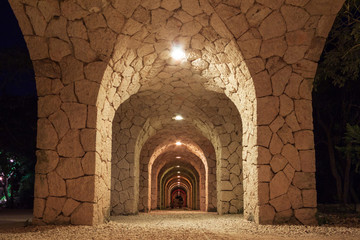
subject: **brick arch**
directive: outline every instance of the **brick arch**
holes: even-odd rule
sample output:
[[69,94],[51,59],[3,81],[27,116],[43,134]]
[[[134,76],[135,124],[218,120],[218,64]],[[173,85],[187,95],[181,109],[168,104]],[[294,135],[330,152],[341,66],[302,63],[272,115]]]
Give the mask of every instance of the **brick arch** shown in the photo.
[[[314,223],[314,215],[316,210],[314,166],[314,154],[311,109],[311,85],[325,40],[335,18],[344,1],[318,0],[288,1],[250,0],[224,6],[222,1],[211,1],[212,6],[205,0],[201,0],[193,9],[183,2],[183,9],[194,15],[198,9],[212,16],[209,22],[219,34],[229,35],[223,31],[225,25],[237,43],[229,50],[240,48],[244,61],[232,57],[230,61],[239,67],[229,79],[237,79],[226,85],[225,92],[238,108],[242,115],[244,134],[244,145],[243,158],[247,161],[244,166],[244,178],[256,188],[246,191],[245,216],[260,223],[273,223],[294,219],[304,224]],[[110,186],[108,173],[109,169],[107,150],[111,145],[107,129],[111,129],[111,119],[103,118],[104,114],[111,114],[109,98],[114,96],[108,85],[111,81],[101,81],[106,78],[116,79],[112,72],[106,70],[111,64],[110,56],[113,52],[116,36],[121,33],[120,24],[127,16],[123,9],[122,0],[111,5],[106,1],[33,1],[9,0],[27,44],[34,68],[38,90],[45,94],[39,100],[43,105],[39,108],[36,179],[35,184],[34,223],[49,223],[96,224],[104,221],[109,215],[109,193]],[[235,73],[248,68],[252,81],[242,81]],[[144,1],[145,7],[151,8],[151,1]],[[225,17],[229,9],[235,17]],[[282,206],[290,204],[290,208],[283,210]],[[281,167],[282,162],[288,163],[281,171]],[[74,172],[65,171],[70,165]],[[300,179],[306,179],[306,185]]]

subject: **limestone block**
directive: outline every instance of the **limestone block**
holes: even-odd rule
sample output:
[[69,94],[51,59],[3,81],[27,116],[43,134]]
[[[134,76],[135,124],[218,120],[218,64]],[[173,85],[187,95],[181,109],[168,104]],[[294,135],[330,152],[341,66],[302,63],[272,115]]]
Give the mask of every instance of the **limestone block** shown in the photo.
[[262,97],[271,95],[272,91],[272,86],[270,81],[270,77],[267,71],[262,71],[254,76],[253,79],[255,87],[257,97]]
[[281,154],[281,155],[285,157],[291,165],[296,171],[300,171],[301,169],[300,160],[298,151],[294,146],[290,144],[286,144],[283,148]]
[[312,102],[309,100],[295,100],[295,111],[297,119],[301,128],[304,129],[312,130],[313,128],[312,110]]
[[286,0],[286,3],[292,5],[296,6],[300,6],[301,7],[306,5],[309,1],[310,0]]
[[315,172],[316,170],[315,151],[313,150],[308,150],[306,151],[299,151],[301,163],[301,168],[303,172]]
[[105,28],[107,27],[106,22],[103,15],[101,14],[96,13],[92,13],[84,18],[85,26],[86,24],[87,29],[92,30],[94,30],[98,28]]
[[51,223],[55,221],[56,217],[60,214],[62,208],[65,202],[65,198],[49,197],[46,202],[46,206],[43,217],[43,221],[47,223]]
[[29,52],[31,60],[38,60],[46,58],[48,58],[49,54],[48,53],[48,46],[46,40],[46,38],[37,36],[24,36],[24,39],[27,45]]
[[46,174],[50,172],[55,169],[57,165],[59,160],[58,155],[55,151],[41,150],[37,150],[36,153],[37,160],[35,168],[36,173],[42,174]]
[[274,156],[273,156],[271,160],[270,165],[272,169],[272,171],[276,173],[284,169],[284,168],[288,162],[282,155],[278,154]]
[[274,176],[270,182],[270,199],[273,199],[286,193],[287,193],[290,183],[290,182],[286,176],[282,171],[280,171]]
[[65,179],[76,178],[84,175],[81,164],[81,159],[79,158],[60,158],[60,160],[58,166],[57,165],[56,171],[61,177]]
[[305,56],[305,58],[316,62],[319,61],[320,57],[324,47],[326,40],[325,38],[320,38],[316,37],[318,38],[314,38]]
[[130,36],[135,34],[136,32],[140,31],[140,30],[142,26],[142,24],[132,19],[129,19],[125,24],[125,25],[123,29],[123,33],[127,35],[131,35]]
[[85,152],[88,152],[95,151],[96,134],[96,130],[94,129],[82,129],[80,133],[80,135],[81,145],[82,145]]
[[80,202],[78,202],[70,198],[68,198],[64,204],[63,209],[62,207],[62,211],[63,215],[67,217],[71,215],[71,214],[80,204]]
[[289,64],[293,64],[299,61],[304,58],[304,56],[306,52],[309,48],[308,46],[289,46],[285,53],[284,58],[285,62],[286,62]]
[[317,212],[316,208],[302,208],[294,211],[295,215],[295,216],[302,224],[307,225],[316,225],[318,224],[316,219],[315,216],[316,212]]
[[234,195],[233,191],[221,191],[221,195],[222,197],[221,201],[230,202],[231,200],[236,198],[235,193]]
[[64,40],[64,41],[68,41],[67,28],[67,22],[66,18],[62,17],[58,17],[60,18],[53,18],[49,23],[46,29],[45,36],[48,37],[58,38]]
[[258,56],[260,52],[261,43],[262,43],[261,39],[251,39],[247,40],[238,40],[238,44],[245,59],[249,59]]
[[312,100],[312,94],[313,84],[313,80],[311,79],[305,79],[301,82],[299,90],[300,97],[308,100]]
[[58,197],[65,196],[66,194],[66,188],[65,181],[54,171],[47,175],[49,190],[49,192],[50,196],[54,196]]
[[279,100],[277,97],[269,96],[267,97],[258,98],[258,102],[257,106],[258,110],[258,115],[257,119],[258,121],[258,125],[265,125],[269,124],[275,119],[279,112]]
[[268,204],[264,204],[266,205],[259,206],[259,223],[262,224],[272,224],[275,216],[275,212],[274,208],[270,205]]
[[276,212],[279,212],[287,210],[291,208],[291,205],[289,200],[286,194],[284,194],[274,199],[270,200],[270,204],[275,208]]
[[314,78],[316,73],[317,65],[317,63],[316,62],[305,59],[299,61],[295,64],[293,64],[293,71],[301,75],[302,77],[307,78]]
[[48,95],[47,96],[38,98],[38,117],[40,118],[49,116],[60,109],[61,101],[58,95]]
[[314,31],[312,30],[307,31],[301,30],[297,30],[295,31],[294,31],[286,33],[286,40],[288,44],[288,46],[309,46],[311,43],[314,35]]
[[60,65],[62,76],[62,80],[63,84],[67,85],[68,84],[76,81],[81,80],[84,78],[83,63],[72,56],[67,56],[60,61]]
[[302,150],[309,150],[314,149],[314,138],[313,131],[305,130],[301,131],[299,131],[295,133],[294,132],[295,141],[295,145],[297,149]]
[[312,15],[326,15],[335,14],[338,12],[342,5],[343,1],[320,0],[319,0],[311,0],[307,5],[306,3],[305,9]]
[[290,66],[286,66],[288,67],[285,67],[280,70],[271,77],[271,80],[273,88],[273,94],[274,96],[278,96],[282,94],[284,91],[285,87],[287,84],[292,72],[292,70]]
[[73,198],[74,200],[81,201],[93,202],[95,201],[94,196],[94,192],[95,192],[94,188],[95,184],[95,176],[85,176],[79,178],[66,180],[67,190],[67,196]]
[[[284,121],[285,122],[283,117],[279,116],[277,116],[277,118],[270,124],[270,128],[273,133],[275,133],[284,125]],[[281,106],[280,107],[281,109]]]
[[271,159],[271,155],[269,150],[267,148],[263,147],[260,147],[259,145],[258,150],[258,164],[269,164]]
[[[222,20],[220,19],[218,15],[214,14],[211,16],[210,23],[210,24],[217,34],[224,38],[230,38],[230,34],[227,30],[226,26]],[[210,38],[209,40],[211,41]],[[185,0],[187,1],[189,0]],[[213,40],[215,40],[214,38]],[[206,48],[206,45],[205,46]]]
[[60,92],[60,97],[63,103],[64,102],[77,102],[77,99],[74,92],[74,84],[72,83],[63,88]]
[[55,150],[56,147],[58,143],[58,137],[56,132],[53,126],[49,120],[45,118],[41,118],[38,120],[37,129],[37,147],[40,149],[46,149]]
[[262,35],[264,40],[273,39],[271,38],[279,37],[284,35],[286,31],[286,27],[285,22],[283,18],[279,12],[275,11],[268,16],[263,20],[259,27],[259,31],[261,35]]
[[284,117],[286,116],[294,110],[294,105],[293,100],[286,95],[284,94],[283,93],[280,97],[280,115]]
[[100,85],[99,84],[95,82],[92,82],[85,80],[81,81],[77,81],[75,84],[75,91],[76,95],[78,98],[80,103],[82,103],[90,105],[95,105],[96,103],[98,93]]
[[258,168],[258,177],[259,175],[258,180],[260,182],[270,182],[271,178],[272,180],[273,172],[272,174],[271,169],[269,165],[259,165]]
[[192,16],[194,16],[202,13],[202,10],[199,4],[198,0],[181,0],[182,9],[186,12]]
[[22,2],[10,0],[9,3],[16,17],[20,28],[24,36],[25,35],[33,35],[33,29],[31,24],[25,12],[24,5],[21,3]]
[[259,186],[258,194],[259,200],[259,204],[262,205],[263,205],[269,202],[269,183],[259,183],[258,188]]
[[31,22],[36,35],[40,36],[44,36],[45,30],[47,24],[45,20],[45,19],[41,13],[38,8],[33,7],[29,6],[26,6],[25,8],[27,16],[28,16]]
[[69,44],[66,42],[62,40],[60,40],[56,38],[50,38],[49,41],[49,54],[51,59],[58,62],[64,57],[70,54],[71,54],[71,50]]
[[287,29],[289,32],[303,28],[303,27],[309,18],[310,17],[308,13],[302,8],[297,7],[288,5],[285,5],[281,7],[281,12],[285,20]]
[[231,174],[236,174],[234,175],[240,176],[241,172],[240,166],[237,164],[233,166],[230,171]]
[[248,24],[244,14],[240,14],[235,16],[234,16],[226,21],[226,24],[230,31],[231,31],[235,38],[238,38],[242,36],[249,28],[249,24]]
[[315,177],[315,173],[297,172],[295,172],[295,175],[293,181],[294,186],[298,187],[300,189],[314,189],[316,188]]
[[266,68],[268,71],[270,75],[272,75],[277,72],[281,69],[287,66],[287,65],[283,60],[283,59],[278,56],[274,56],[267,59],[266,64]]
[[105,55],[106,56],[110,56],[113,50],[114,45],[116,40],[116,34],[111,30],[107,28],[106,29],[100,28],[102,29],[93,30],[88,32],[90,43],[91,48],[94,50],[99,54]]
[[289,189],[287,194],[290,201],[291,205],[293,209],[298,209],[303,207],[303,202],[301,192],[298,188],[293,186],[294,185],[290,185]]
[[61,140],[57,148],[59,155],[65,157],[81,157],[85,154],[84,153],[83,149],[80,143],[80,137],[79,130],[71,129],[66,134]]
[[60,79],[53,79],[51,83],[51,93],[54,94],[59,94],[61,90],[62,90],[64,86],[61,81]]
[[56,0],[42,0],[38,2],[38,7],[40,11],[44,17],[47,22],[55,16],[60,16],[60,9],[59,2]]
[[55,128],[56,131],[60,139],[64,136],[69,129],[70,128],[69,125],[68,119],[66,115],[62,110],[59,110],[57,111],[49,117],[49,119]]
[[68,118],[70,123],[71,129],[80,129],[85,128],[86,123],[87,111],[87,106],[83,104],[73,103],[64,103],[61,105],[62,111],[63,109]]
[[250,5],[252,6],[246,14],[246,17],[248,22],[251,27],[258,27],[261,22],[271,13],[271,9],[263,5],[257,4],[253,4],[255,5]]
[[70,20],[72,20],[81,19],[89,14],[90,13],[86,11],[76,3],[72,1],[62,1],[61,4],[61,11],[63,16]]
[[287,116],[285,120],[286,120],[286,122],[290,128],[291,128],[293,132],[297,131],[301,129],[299,124],[297,120],[294,112],[293,112]]
[[94,220],[94,204],[92,203],[81,203],[81,205],[77,207],[71,216],[71,224],[78,225],[92,225]]
[[86,41],[82,39],[75,38],[71,38],[71,41],[73,45],[75,57],[76,58],[84,62],[93,62],[96,58],[97,57],[96,53],[90,46],[89,42]]
[[290,165],[292,164],[287,164],[283,171],[291,183],[292,179],[293,180],[295,172],[295,169]]
[[281,153],[283,146],[283,144],[281,140],[277,134],[275,133],[271,135],[273,136],[272,137],[269,147],[270,152],[272,155],[279,154]]
[[[278,131],[278,134],[284,144],[290,143],[291,144],[295,143],[294,142],[294,137],[291,129],[287,124],[283,124],[285,125]],[[281,100],[280,103],[281,105]],[[298,146],[297,148],[299,149]]]
[[87,30],[83,22],[84,21],[69,21],[67,28],[68,36],[70,37],[74,37],[86,40],[88,39]]
[[261,146],[268,147],[271,139],[272,133],[269,127],[267,126],[259,126],[258,129],[258,133],[257,144]]
[[287,44],[284,38],[282,37],[278,37],[280,38],[273,38],[268,40],[264,40],[262,43],[260,52],[260,56],[264,58],[268,58],[272,56],[278,56],[282,57],[284,54],[287,48]]
[[45,207],[45,199],[38,198],[34,198],[34,208],[33,213],[34,217],[38,218],[42,218]]
[[34,197],[37,198],[45,198],[49,196],[49,191],[48,187],[47,176],[45,175],[39,174],[35,174],[35,178],[34,193]]
[[40,97],[51,94],[52,93],[51,88],[52,83],[52,79],[48,78],[40,77],[35,77],[36,83],[37,93],[38,97]]
[[316,207],[317,205],[317,194],[316,190],[302,190],[303,201],[304,207]]
[[[251,58],[253,59],[248,59],[246,62],[250,73],[255,74],[260,72],[265,69],[265,67],[263,59],[259,58]],[[245,56],[244,58],[246,59]],[[260,45],[259,46],[260,48]],[[243,51],[242,52],[243,54]]]
[[224,191],[229,191],[233,190],[233,186],[230,181],[221,181],[221,190]]

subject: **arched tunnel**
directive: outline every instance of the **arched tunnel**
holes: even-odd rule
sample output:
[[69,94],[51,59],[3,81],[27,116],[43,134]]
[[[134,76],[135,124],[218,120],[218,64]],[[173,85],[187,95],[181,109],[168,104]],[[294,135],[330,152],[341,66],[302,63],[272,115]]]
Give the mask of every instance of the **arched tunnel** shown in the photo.
[[[242,163],[241,154],[242,150],[241,141],[242,132],[240,115],[235,106],[224,94],[201,90],[200,86],[194,90],[186,86],[178,87],[174,82],[155,92],[146,89],[131,97],[121,105],[115,115],[113,125],[113,136],[111,210],[112,214],[126,214],[157,209],[169,209],[174,207],[172,192],[179,188],[178,194],[187,200],[181,208],[205,211],[218,211],[218,207],[224,213],[237,213],[243,211]],[[228,197],[221,201],[218,195],[218,184],[223,184]],[[139,169],[137,174],[131,172],[135,166],[136,155],[139,161]],[[137,191],[139,195],[139,200],[137,206],[132,204]],[[223,154],[229,160],[221,164],[221,159],[216,160]],[[221,133],[220,138],[217,132]]]

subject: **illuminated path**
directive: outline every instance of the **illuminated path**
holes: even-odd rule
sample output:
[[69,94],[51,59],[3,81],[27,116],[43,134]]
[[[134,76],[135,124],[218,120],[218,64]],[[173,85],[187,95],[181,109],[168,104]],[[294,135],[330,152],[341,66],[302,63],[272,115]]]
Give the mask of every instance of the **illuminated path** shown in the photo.
[[360,238],[360,228],[332,227],[319,227],[299,226],[279,225],[275,226],[265,225],[257,225],[243,219],[242,215],[233,214],[229,215],[218,215],[215,213],[207,213],[196,211],[172,210],[174,211],[153,211],[150,213],[142,213],[138,215],[113,217],[109,223],[96,226],[53,226],[19,227],[12,229],[0,229],[0,239],[54,239],[55,235],[57,240],[62,239],[155,239],[227,239],[308,239],[314,240],[331,239],[347,239],[354,240]]

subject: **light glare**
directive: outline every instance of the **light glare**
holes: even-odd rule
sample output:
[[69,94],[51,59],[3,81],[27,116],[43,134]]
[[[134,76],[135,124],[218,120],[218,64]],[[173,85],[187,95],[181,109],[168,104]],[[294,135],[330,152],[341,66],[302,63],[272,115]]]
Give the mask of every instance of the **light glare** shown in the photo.
[[171,56],[172,58],[176,60],[180,60],[185,59],[185,53],[183,49],[180,45],[175,45],[172,47]]
[[185,119],[180,115],[175,115],[177,116],[173,117],[173,119],[179,121]]
[[176,144],[178,146],[182,145],[183,144],[179,141],[177,141]]

